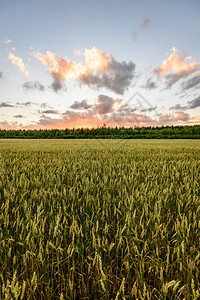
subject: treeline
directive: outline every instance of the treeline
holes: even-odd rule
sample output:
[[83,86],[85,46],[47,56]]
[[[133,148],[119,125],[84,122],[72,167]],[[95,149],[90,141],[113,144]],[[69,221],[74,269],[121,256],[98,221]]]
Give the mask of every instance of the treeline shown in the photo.
[[0,129],[0,138],[8,138],[31,139],[200,139],[200,125],[195,125],[193,126],[173,126],[151,127],[131,127],[127,128],[123,127],[118,127],[112,128],[108,127],[92,128],[65,129],[61,130],[57,129],[41,130],[8,130]]

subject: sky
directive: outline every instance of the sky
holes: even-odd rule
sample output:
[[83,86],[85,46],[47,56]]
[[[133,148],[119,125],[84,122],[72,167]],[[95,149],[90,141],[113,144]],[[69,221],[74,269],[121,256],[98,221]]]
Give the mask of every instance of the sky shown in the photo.
[[145,126],[192,125],[200,124],[200,21],[199,17],[200,5],[200,0],[166,0],[142,0],[138,1],[130,0],[56,0],[36,0],[32,1],[22,0],[0,0],[0,129],[33,129],[70,128],[112,126],[124,127]]

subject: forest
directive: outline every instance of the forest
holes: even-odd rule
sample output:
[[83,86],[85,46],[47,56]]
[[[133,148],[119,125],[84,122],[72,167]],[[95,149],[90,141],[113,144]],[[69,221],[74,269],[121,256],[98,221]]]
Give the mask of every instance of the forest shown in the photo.
[[131,127],[127,128],[125,127],[117,127],[113,128],[109,127],[89,128],[57,129],[53,129],[25,130],[10,130],[0,129],[0,138],[31,139],[200,139],[200,125],[194,125],[192,126],[172,126],[150,127]]

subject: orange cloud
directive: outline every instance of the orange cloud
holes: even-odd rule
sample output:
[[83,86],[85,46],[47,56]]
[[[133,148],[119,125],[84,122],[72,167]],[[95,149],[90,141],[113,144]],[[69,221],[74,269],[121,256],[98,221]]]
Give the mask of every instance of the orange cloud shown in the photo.
[[82,73],[92,73],[93,71],[100,72],[100,73],[106,71],[104,70],[108,69],[109,65],[112,61],[112,58],[110,53],[107,53],[107,54],[103,51],[100,50],[95,47],[91,48],[93,49],[85,49],[85,54],[84,52],[85,58],[85,63],[80,63],[82,64],[78,65],[78,69],[80,67],[81,74]]
[[190,117],[191,116],[187,113],[181,112],[175,112],[175,119],[179,121],[188,121]]
[[84,55],[85,57],[85,62],[79,63],[77,64],[71,60],[67,60],[63,57],[55,54],[47,50],[47,55],[45,56],[38,52],[34,56],[45,65],[48,66],[49,73],[56,75],[61,79],[64,80],[76,79],[78,80],[81,75],[89,75],[94,72],[100,73],[105,71],[108,67],[111,60],[111,55],[99,50],[95,46],[91,49],[85,49]]
[[74,62],[70,60],[66,60],[66,59],[53,53],[49,51],[47,51],[47,55],[45,56],[44,56],[40,53],[39,52],[35,54],[35,58],[36,58],[40,61],[45,65],[48,66],[48,72],[54,76],[56,76],[62,80],[73,79],[76,77],[75,63]]
[[192,120],[194,124],[199,124],[200,122],[200,115],[197,115],[193,117]]
[[48,116],[43,115],[42,117],[36,124],[35,128],[49,128],[47,129],[54,128],[61,128],[59,129],[66,128],[73,128],[88,127],[92,128],[93,127],[102,126],[103,122],[104,121],[91,113],[93,112],[76,112],[68,110],[59,118],[52,118]]
[[10,59],[13,64],[17,65],[17,66],[21,72],[22,72],[27,76],[29,75],[28,71],[27,71],[23,62],[22,58],[16,56],[12,53],[10,51],[8,58]]
[[189,122],[190,120],[190,115],[188,113],[180,112],[175,112],[175,114],[171,115],[173,114],[168,115],[170,114],[164,114],[158,115],[159,119],[159,123],[162,124],[177,124],[177,122]]
[[111,127],[122,126],[128,127],[137,125],[138,126],[154,126],[184,124],[196,124],[200,122],[200,115],[191,118],[190,114],[182,112],[176,112],[173,114],[161,114],[154,117],[142,113],[138,113],[129,111],[122,111],[124,112],[115,111],[112,115],[96,114],[91,109],[87,111],[76,111],[68,110],[57,118],[53,118],[47,114],[55,111],[44,111],[39,120],[26,125],[23,125],[17,122],[10,122],[6,121],[0,122],[1,128],[6,129],[13,129],[11,128],[20,129],[46,129],[58,128],[61,129],[67,128],[96,127],[106,125]]
[[128,88],[134,76],[135,64],[131,62],[128,63],[124,62],[120,63],[115,60],[110,53],[109,54],[94,47],[90,49],[85,49],[84,54],[85,61],[80,63],[76,63],[73,61],[57,55],[49,51],[47,51],[45,56],[38,52],[34,54],[35,58],[48,67],[48,70],[54,80],[52,86],[56,92],[63,87],[62,86],[63,81],[76,80],[82,84],[87,84],[88,86],[105,87],[117,93],[122,94],[124,93],[124,90]]
[[[171,50],[173,51],[173,53],[169,55],[168,59],[163,61],[163,62],[160,68],[159,69],[159,74],[163,74],[173,71],[178,74],[190,74],[196,71],[199,65],[198,63],[194,61],[189,63],[185,62],[189,59],[187,58],[185,59],[177,54],[175,53],[178,51],[174,46]],[[190,59],[193,57],[189,57]]]
[[[171,50],[174,53],[171,53],[167,59],[163,61],[162,65],[158,68],[154,70],[155,74],[160,75],[165,75],[166,84],[166,88],[170,88],[177,82],[181,79],[190,75],[196,76],[197,75],[198,75],[197,69],[198,70],[200,66],[197,62],[193,61],[191,56],[184,58],[183,55],[179,55],[177,54],[178,50],[177,51],[176,47],[172,47]],[[192,62],[187,62],[190,61]]]

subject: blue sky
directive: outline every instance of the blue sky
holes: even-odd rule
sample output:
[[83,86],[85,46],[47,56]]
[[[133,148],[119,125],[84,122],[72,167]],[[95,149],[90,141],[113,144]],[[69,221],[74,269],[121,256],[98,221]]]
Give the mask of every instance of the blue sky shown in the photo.
[[1,95],[0,104],[0,128],[49,128],[94,127],[104,125],[110,120],[109,126],[148,126],[196,124],[200,123],[200,46],[198,38],[200,34],[200,24],[199,17],[200,1],[161,1],[155,0],[143,1],[119,1],[115,0],[99,1],[37,1],[14,1],[8,0],[0,3],[0,91]]

